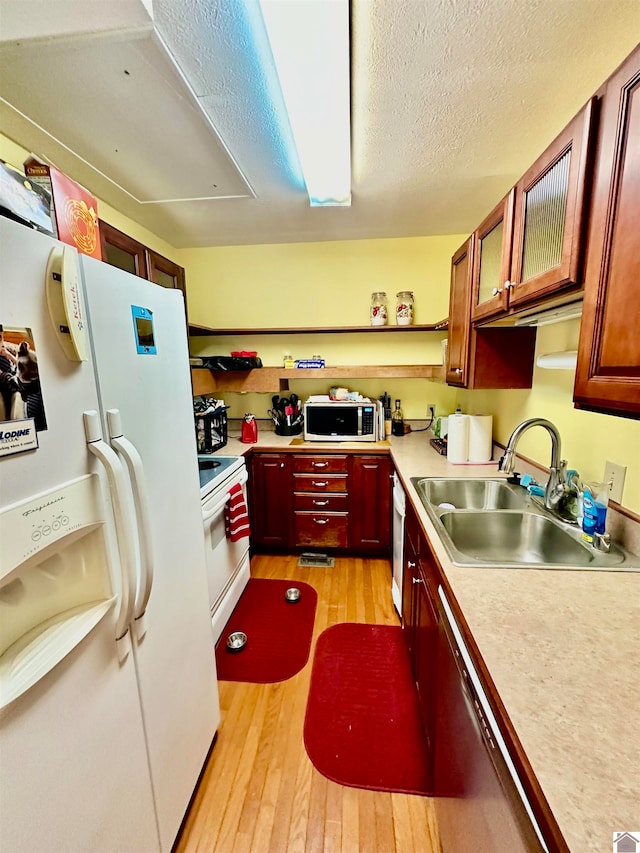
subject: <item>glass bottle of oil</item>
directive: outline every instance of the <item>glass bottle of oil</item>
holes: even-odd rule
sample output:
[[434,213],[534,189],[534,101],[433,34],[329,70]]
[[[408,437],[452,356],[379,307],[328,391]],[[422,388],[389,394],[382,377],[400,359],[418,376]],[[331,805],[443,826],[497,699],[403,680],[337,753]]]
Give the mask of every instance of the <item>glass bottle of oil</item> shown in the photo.
[[401,406],[401,400],[397,399],[395,401],[395,408],[392,414],[392,436],[404,436],[404,418]]

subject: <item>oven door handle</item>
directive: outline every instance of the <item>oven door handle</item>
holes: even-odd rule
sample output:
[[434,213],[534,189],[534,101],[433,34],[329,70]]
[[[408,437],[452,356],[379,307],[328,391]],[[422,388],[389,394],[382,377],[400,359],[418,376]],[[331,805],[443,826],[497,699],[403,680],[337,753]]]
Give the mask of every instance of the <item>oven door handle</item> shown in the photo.
[[[206,501],[202,513],[203,522],[206,522],[217,516],[222,512],[230,497],[228,491],[226,491],[222,498],[214,503],[212,506]],[[245,470],[237,479],[234,484],[244,485],[248,480],[248,475]]]

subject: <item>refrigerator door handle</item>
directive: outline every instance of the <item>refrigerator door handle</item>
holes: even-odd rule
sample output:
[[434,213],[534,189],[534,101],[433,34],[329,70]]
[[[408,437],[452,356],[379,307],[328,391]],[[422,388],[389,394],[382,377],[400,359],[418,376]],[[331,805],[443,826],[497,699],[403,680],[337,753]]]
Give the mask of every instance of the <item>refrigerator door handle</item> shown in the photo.
[[130,477],[138,521],[141,574],[135,600],[134,619],[139,620],[144,616],[153,584],[153,552],[148,494],[143,463],[139,453],[134,445],[124,436],[119,409],[110,409],[106,411],[111,444],[120,455],[124,458]]
[[97,411],[92,410],[83,412],[84,426],[88,450],[97,457],[104,467],[107,475],[114,509],[121,573],[120,605],[116,623],[116,641],[122,640],[127,634],[131,620],[135,598],[135,539],[131,521],[123,501],[127,488],[125,473],[118,456],[102,438],[99,417]]

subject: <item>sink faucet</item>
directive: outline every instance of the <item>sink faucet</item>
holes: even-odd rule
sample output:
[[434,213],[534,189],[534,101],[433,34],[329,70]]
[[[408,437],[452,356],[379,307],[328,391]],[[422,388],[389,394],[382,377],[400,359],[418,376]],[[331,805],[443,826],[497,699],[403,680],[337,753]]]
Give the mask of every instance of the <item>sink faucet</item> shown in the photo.
[[514,472],[516,446],[523,433],[535,426],[540,426],[547,430],[551,438],[552,449],[549,479],[546,486],[544,500],[544,506],[550,511],[560,515],[559,506],[563,498],[569,490],[566,481],[566,461],[560,459],[561,447],[561,440],[557,427],[551,422],[542,418],[531,418],[520,423],[513,431],[504,454],[499,461],[498,470],[510,474]]

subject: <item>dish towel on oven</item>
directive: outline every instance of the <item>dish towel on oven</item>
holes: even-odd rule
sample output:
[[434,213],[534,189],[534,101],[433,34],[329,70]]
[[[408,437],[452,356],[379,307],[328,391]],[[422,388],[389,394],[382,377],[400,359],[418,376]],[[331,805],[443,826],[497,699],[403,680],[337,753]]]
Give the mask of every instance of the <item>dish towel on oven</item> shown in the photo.
[[237,483],[232,486],[229,491],[229,499],[225,505],[225,530],[227,538],[233,542],[250,535],[250,531],[248,511],[241,483]]

